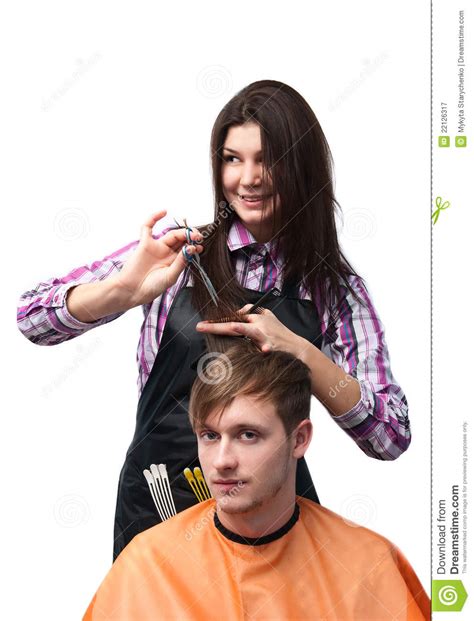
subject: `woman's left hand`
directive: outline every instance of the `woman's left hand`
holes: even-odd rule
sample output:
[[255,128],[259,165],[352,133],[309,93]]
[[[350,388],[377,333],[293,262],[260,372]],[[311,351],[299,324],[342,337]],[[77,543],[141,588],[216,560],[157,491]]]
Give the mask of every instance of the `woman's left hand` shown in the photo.
[[[247,315],[247,321],[241,323],[237,322],[221,323],[211,323],[207,321],[202,321],[197,324],[196,329],[203,333],[207,332],[219,335],[238,336],[243,336],[252,340],[260,349],[264,354],[274,350],[280,350],[295,354],[298,349],[298,345],[301,338],[289,329],[281,322],[277,318],[272,311],[264,308],[262,313]],[[245,312],[251,308],[252,304],[247,304],[243,308],[239,309],[239,313]]]

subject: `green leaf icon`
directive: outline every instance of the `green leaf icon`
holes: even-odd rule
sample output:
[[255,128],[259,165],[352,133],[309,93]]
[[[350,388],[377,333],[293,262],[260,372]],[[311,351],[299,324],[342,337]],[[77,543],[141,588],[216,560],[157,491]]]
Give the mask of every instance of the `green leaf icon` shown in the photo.
[[467,593],[461,580],[432,580],[432,611],[461,611],[467,598]]

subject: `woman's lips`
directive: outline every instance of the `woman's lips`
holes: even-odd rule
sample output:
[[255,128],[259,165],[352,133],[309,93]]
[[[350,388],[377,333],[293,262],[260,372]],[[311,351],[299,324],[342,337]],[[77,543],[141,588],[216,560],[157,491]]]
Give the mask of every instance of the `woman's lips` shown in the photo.
[[246,206],[251,207],[261,207],[263,204],[263,200],[269,198],[269,195],[264,196],[257,199],[252,197],[253,198],[245,198],[240,195],[238,195],[239,200]]

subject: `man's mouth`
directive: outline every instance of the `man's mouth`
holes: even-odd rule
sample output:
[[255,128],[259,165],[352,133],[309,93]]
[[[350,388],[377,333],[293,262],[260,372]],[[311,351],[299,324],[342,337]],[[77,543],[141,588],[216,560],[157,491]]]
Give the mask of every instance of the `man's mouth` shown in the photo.
[[227,491],[234,488],[239,488],[243,487],[244,484],[245,486],[245,481],[239,480],[232,480],[228,479],[230,480],[218,480],[214,481],[214,485],[215,485],[223,491]]

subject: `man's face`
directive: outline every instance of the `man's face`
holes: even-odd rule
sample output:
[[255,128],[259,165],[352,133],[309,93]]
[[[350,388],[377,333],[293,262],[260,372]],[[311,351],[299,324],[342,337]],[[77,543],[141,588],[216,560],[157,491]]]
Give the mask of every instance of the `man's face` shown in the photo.
[[218,412],[211,414],[207,419],[203,427],[196,429],[198,444],[199,459],[208,485],[219,509],[229,514],[246,513],[271,504],[275,497],[284,494],[294,494],[295,488],[294,472],[296,471],[296,460],[292,446],[292,438],[288,439],[283,425],[271,401],[258,401],[254,396],[237,396],[225,410],[219,420]]

